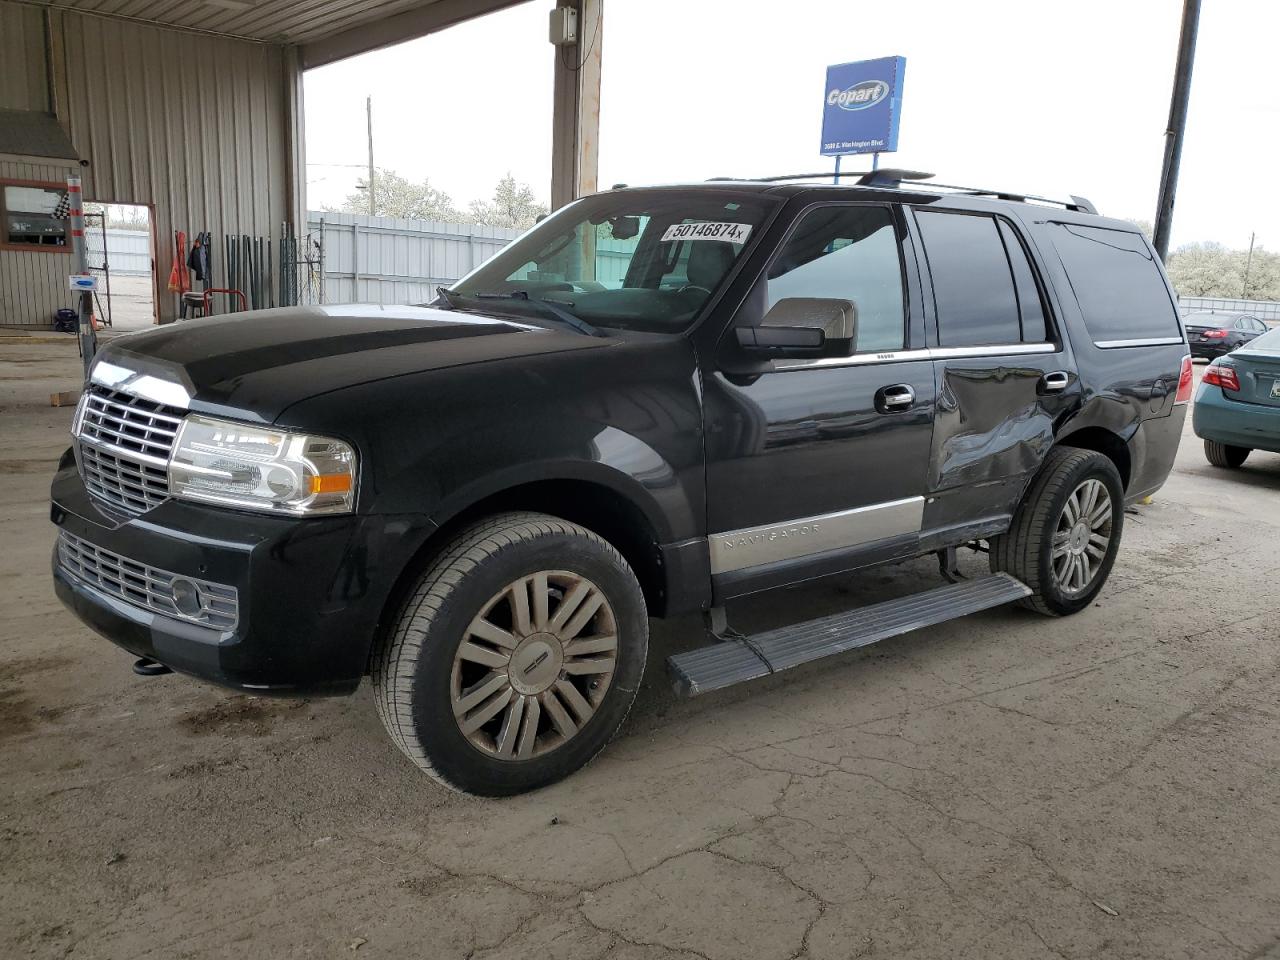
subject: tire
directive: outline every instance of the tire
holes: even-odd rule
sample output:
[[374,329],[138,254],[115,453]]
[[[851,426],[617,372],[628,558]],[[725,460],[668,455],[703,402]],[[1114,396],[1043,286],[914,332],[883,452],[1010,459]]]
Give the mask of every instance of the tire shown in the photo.
[[[1102,453],[1063,446],[1052,448],[1015,513],[1008,532],[990,541],[990,566],[993,572],[1007,572],[1025,583],[1034,591],[1021,604],[1051,617],[1072,614],[1087,607],[1105,584],[1120,545],[1124,517],[1123,486],[1115,464]],[[1066,514],[1070,500],[1078,509],[1082,501],[1091,503],[1096,524],[1083,529]],[[1104,511],[1101,496],[1104,491],[1110,502],[1110,511]],[[1095,535],[1106,540],[1105,545],[1095,540]],[[1080,570],[1089,566],[1087,579]],[[1093,500],[1084,501],[1093,492]]]
[[1210,464],[1221,468],[1236,469],[1241,467],[1251,452],[1250,448],[1229,445],[1206,439],[1204,443],[1204,450],[1206,458]]
[[[647,610],[639,582],[621,554],[600,536],[567,521],[538,513],[507,513],[491,517],[464,530],[432,561],[413,589],[373,660],[372,679],[378,713],[394,743],[423,771],[450,789],[485,796],[506,796],[542,787],[564,778],[590,762],[612,738],[631,708],[644,671],[648,638]],[[496,703],[497,713],[483,719]]]

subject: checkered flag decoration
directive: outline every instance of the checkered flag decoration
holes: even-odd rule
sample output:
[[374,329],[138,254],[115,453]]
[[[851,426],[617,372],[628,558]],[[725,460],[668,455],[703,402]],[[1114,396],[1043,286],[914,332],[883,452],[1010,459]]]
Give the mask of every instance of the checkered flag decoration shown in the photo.
[[52,217],[59,219],[68,219],[71,205],[69,194],[64,192],[61,196],[58,203],[52,211]]

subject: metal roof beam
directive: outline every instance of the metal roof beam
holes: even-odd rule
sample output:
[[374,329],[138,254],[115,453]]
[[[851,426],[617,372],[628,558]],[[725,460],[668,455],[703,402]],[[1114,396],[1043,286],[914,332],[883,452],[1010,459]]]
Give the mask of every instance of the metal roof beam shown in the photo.
[[424,36],[447,28],[528,1],[518,0],[429,0],[417,8],[357,26],[301,45],[301,65],[305,70]]

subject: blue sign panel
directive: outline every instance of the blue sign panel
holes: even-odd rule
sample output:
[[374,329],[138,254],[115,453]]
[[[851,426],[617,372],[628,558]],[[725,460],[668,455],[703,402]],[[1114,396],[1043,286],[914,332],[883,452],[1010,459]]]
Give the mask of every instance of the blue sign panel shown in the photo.
[[901,109],[901,94],[906,58],[898,56],[828,66],[824,99],[821,153],[825,156],[888,152],[896,150]]

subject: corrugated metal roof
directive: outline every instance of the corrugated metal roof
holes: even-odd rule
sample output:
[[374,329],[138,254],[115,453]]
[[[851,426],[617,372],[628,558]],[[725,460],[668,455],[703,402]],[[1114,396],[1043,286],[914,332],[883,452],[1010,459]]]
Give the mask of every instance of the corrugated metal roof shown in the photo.
[[69,159],[78,159],[78,155],[64,130],[51,114],[16,110],[0,110],[0,154]]
[[[231,37],[277,43],[304,44],[407,12],[443,2],[455,5],[457,0],[33,0],[41,5],[168,26]],[[477,4],[483,14],[486,4]]]

